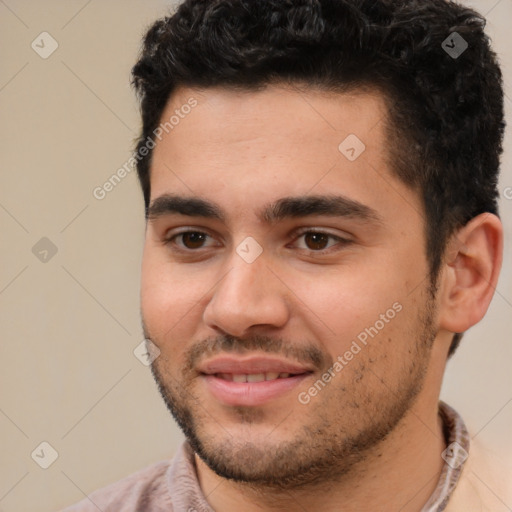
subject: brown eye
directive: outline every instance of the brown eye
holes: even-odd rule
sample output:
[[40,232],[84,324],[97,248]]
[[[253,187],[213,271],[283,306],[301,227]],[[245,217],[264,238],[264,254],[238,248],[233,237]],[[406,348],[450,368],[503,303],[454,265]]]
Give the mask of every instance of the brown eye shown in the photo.
[[310,252],[310,254],[322,255],[331,252],[342,249],[353,242],[349,239],[340,237],[327,232],[319,231],[310,229],[297,233],[298,237],[297,240],[302,240],[297,244],[298,248]]
[[205,240],[207,235],[203,233],[197,232],[186,232],[177,236],[181,236],[184,246],[189,249],[196,249],[201,247]]
[[188,230],[190,231],[184,231],[165,238],[163,241],[165,245],[174,250],[185,252],[186,251],[190,252],[199,249],[208,247],[207,243],[208,239],[213,237],[203,232]]
[[304,234],[304,239],[308,248],[312,250],[322,250],[327,246],[330,236],[323,233],[318,233],[313,232]]

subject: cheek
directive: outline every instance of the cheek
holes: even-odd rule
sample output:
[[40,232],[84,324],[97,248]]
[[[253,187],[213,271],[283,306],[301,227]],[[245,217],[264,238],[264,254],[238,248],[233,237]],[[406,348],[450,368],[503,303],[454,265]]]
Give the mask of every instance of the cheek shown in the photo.
[[159,322],[165,317],[161,314],[166,308],[166,302],[170,299],[170,294],[166,293],[168,287],[162,274],[162,266],[155,256],[154,251],[148,248],[147,241],[143,253],[141,273],[141,308],[144,320],[152,335],[156,335],[155,331],[160,330]]
[[180,277],[169,262],[164,261],[158,252],[146,246],[143,254],[141,274],[141,307],[144,320],[152,335],[157,337],[170,328],[182,314],[186,297],[187,289],[179,279]]
[[303,282],[299,297],[304,297],[303,315],[308,317],[313,328],[317,342],[322,343],[324,349],[335,362],[339,356],[344,357],[344,361],[355,361],[350,363],[351,370],[355,371],[362,365],[374,363],[386,373],[398,370],[410,356],[409,352],[412,333],[414,332],[418,306],[408,294],[406,280],[402,274],[393,274],[393,269],[389,268],[388,272],[376,271],[374,275],[367,273],[363,279],[357,272],[339,272],[326,278],[315,276]]
[[295,276],[294,281],[301,284],[297,288],[297,294],[304,305],[304,310],[309,312],[309,316],[316,317],[325,324],[326,328],[339,334],[354,334],[375,323],[381,315],[391,308],[395,302],[403,300],[405,288],[401,288],[396,282],[391,287],[388,282],[390,271],[385,275],[379,271],[372,276],[368,271],[362,273],[356,272],[353,268],[327,274],[310,276],[306,279],[302,276]]
[[145,324],[152,336],[162,343],[169,340],[176,340],[180,343],[183,338],[188,339],[201,321],[201,299],[212,285],[204,273],[200,275],[189,267],[185,271],[182,265],[170,262],[162,251],[153,250],[149,247],[144,250],[141,273],[141,309]]

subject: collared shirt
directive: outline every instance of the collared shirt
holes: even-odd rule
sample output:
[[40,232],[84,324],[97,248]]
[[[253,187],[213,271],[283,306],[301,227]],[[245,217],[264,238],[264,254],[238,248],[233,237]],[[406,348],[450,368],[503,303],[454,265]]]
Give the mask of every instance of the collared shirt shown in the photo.
[[439,405],[439,413],[441,416],[443,424],[443,430],[447,447],[442,456],[445,461],[438,483],[435,490],[421,512],[441,512],[445,510],[449,499],[459,480],[463,466],[468,457],[470,440],[469,434],[465,425],[460,415],[452,408],[440,400]]
[[[172,460],[160,461],[116,482],[94,492],[77,504],[67,508],[63,512],[142,512],[214,512],[203,493],[198,480],[193,450],[186,440],[180,447]],[[462,419],[454,409],[440,400],[439,407],[447,448],[442,455],[445,462],[436,489],[420,512],[440,512],[445,511],[465,512],[482,511],[497,512],[498,509],[485,508],[484,502],[470,509],[449,508],[454,506],[450,499],[461,478],[469,452],[470,437]],[[470,481],[467,486],[474,492],[474,484]],[[509,510],[501,499],[505,506],[504,510]]]

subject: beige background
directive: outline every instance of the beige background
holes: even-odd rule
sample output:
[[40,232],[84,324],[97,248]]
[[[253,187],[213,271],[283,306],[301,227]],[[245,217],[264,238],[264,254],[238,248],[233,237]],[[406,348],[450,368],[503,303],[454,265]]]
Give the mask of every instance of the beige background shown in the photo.
[[[129,82],[129,72],[136,58],[141,36],[150,22],[167,12],[172,3],[156,0],[62,1],[0,0],[0,136],[1,144],[0,223],[3,259],[0,268],[0,312],[2,324],[0,391],[0,512],[54,511],[83,498],[86,494],[156,461],[172,456],[182,437],[161,400],[148,369],[132,353],[142,339],[139,309],[139,273],[144,229],[142,197],[133,171],[100,201],[93,196],[94,188],[100,186],[128,160],[139,125],[137,106]],[[450,361],[441,396],[461,413],[469,427],[494,448],[512,457],[512,385],[510,332],[512,327],[512,201],[504,198],[505,187],[512,187],[512,134],[508,130],[500,189],[502,193],[501,210],[507,233],[505,263],[498,289],[486,319],[467,334],[454,360]],[[512,101],[512,0],[465,2],[488,14],[488,28],[506,75],[507,113],[511,124]],[[54,54],[43,60],[30,46],[43,30],[49,32],[59,45]],[[59,453],[56,461],[44,471],[30,455],[45,440]],[[43,263],[31,250],[43,236],[51,240],[58,252]]]

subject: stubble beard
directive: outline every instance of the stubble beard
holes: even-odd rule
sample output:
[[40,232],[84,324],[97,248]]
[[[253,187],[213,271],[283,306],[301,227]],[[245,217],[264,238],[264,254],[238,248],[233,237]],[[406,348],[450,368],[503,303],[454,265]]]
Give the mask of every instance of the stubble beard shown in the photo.
[[[363,397],[356,392],[347,400],[347,390],[342,387],[321,402],[323,390],[309,414],[302,409],[298,411],[308,421],[297,428],[293,439],[273,443],[270,435],[263,442],[255,443],[241,439],[235,439],[222,428],[221,422],[207,413],[199,398],[194,395],[192,382],[184,369],[179,381],[169,375],[164,366],[165,361],[159,358],[152,363],[151,370],[165,404],[184,433],[193,450],[215,473],[224,478],[244,483],[255,489],[298,490],[336,482],[351,472],[360,470],[368,458],[377,453],[380,444],[397,426],[411,408],[422,388],[432,345],[435,338],[433,298],[427,301],[423,313],[419,315],[415,354],[404,368],[400,379],[394,380],[393,389],[388,387],[384,395],[385,399],[366,407]],[[258,423],[273,420],[257,409],[242,407],[233,409],[241,424],[258,427]],[[356,428],[346,428],[344,421],[348,413],[358,415],[358,424]],[[355,372],[364,373],[366,363],[366,379],[372,373],[366,360]],[[260,337],[250,348],[265,346]],[[348,407],[332,414],[339,402]],[[291,413],[291,422],[295,419]],[[311,406],[298,405],[302,408]]]

